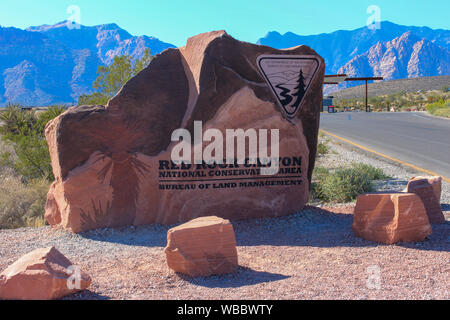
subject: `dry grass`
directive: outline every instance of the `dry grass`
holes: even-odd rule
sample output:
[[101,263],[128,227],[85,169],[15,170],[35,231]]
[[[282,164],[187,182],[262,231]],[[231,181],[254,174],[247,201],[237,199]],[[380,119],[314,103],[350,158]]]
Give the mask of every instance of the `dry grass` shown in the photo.
[[434,115],[444,117],[450,118],[450,108],[444,108],[437,110],[434,114]]
[[434,103],[429,104],[426,108],[428,112],[435,116],[448,117],[450,118],[450,99],[443,100],[443,99],[439,101]]
[[[45,225],[44,212],[46,197],[50,184],[47,180],[43,179],[34,180],[27,184],[23,183],[21,179],[12,169],[0,165],[0,229],[11,229],[23,227],[39,227]],[[12,148],[0,140],[0,150],[3,151],[13,152]]]
[[[0,162],[0,229],[13,229],[23,227],[40,227],[45,225],[44,212],[46,197],[49,189],[50,183],[44,178],[33,180],[28,183],[24,183],[22,179],[10,166],[4,165]],[[15,161],[17,157],[14,152],[13,146],[4,142],[0,137],[0,152],[7,152],[11,154],[10,160]]]

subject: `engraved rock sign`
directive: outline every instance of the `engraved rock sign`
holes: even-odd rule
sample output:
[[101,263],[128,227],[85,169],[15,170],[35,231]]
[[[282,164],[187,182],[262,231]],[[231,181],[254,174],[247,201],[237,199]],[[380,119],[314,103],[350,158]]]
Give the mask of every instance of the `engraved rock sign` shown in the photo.
[[[154,58],[149,66],[127,82],[115,97],[105,105],[73,107],[46,125],[46,132],[55,180],[48,193],[45,216],[50,225],[77,232],[99,228],[149,224],[174,224],[210,215],[231,220],[289,215],[303,209],[309,198],[309,188],[316,157],[325,62],[311,47],[303,46],[282,50],[238,41],[223,31],[213,31],[190,38],[184,47],[166,50]],[[175,164],[173,153],[181,145],[187,146],[182,152],[192,163]],[[269,166],[263,161],[269,157],[280,166],[274,175],[263,175],[262,170]],[[244,139],[233,138],[233,146],[227,147],[228,131],[243,133]],[[210,158],[204,156],[212,149],[219,161],[213,164],[195,160]],[[241,140],[244,157],[228,156],[228,150],[237,152]],[[173,140],[174,133],[184,131],[183,141]],[[258,150],[258,156],[254,157],[254,149]]]

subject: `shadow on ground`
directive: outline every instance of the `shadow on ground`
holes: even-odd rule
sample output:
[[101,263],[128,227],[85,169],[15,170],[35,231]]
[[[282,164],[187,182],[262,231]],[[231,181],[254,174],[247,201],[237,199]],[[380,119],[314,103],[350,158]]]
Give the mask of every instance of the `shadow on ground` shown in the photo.
[[153,225],[133,226],[111,229],[113,228],[93,230],[81,233],[79,235],[84,238],[96,241],[114,243],[131,246],[154,247],[165,247],[167,243],[167,231],[174,226]]
[[[375,247],[383,245],[359,238],[354,235],[352,230],[353,214],[334,212],[308,206],[302,211],[294,215],[275,218],[242,220],[232,222],[234,227],[238,246],[259,246],[263,245],[280,246],[340,247]],[[102,241],[133,246],[156,247],[165,247],[167,242],[167,231],[174,226],[147,225],[149,226],[130,227],[115,229],[103,229],[86,232],[81,234],[82,237],[97,241]],[[401,246],[423,250],[450,251],[450,245],[448,237],[450,226],[449,222],[442,225],[433,225],[433,233],[425,242],[397,244]]]
[[273,282],[282,280],[290,278],[290,276],[280,274],[265,272],[258,271],[251,269],[243,267],[239,267],[239,269],[236,273],[232,274],[217,276],[194,278],[189,277],[184,275],[178,274],[179,277],[188,282],[194,285],[206,287],[211,288],[235,288],[254,285],[262,283]]
[[89,290],[86,290],[79,292],[69,296],[65,297],[59,300],[108,300],[112,299],[110,297],[99,294],[96,293]]
[[[265,219],[257,219],[249,221],[242,221],[234,225],[236,234],[237,242],[239,246],[259,246],[263,245],[280,246],[292,246],[329,247],[376,247],[385,245],[359,238],[354,235],[352,230],[353,218],[352,214],[337,213],[313,207],[308,207],[301,212],[295,215],[286,217]],[[433,233],[424,242],[402,243],[395,244],[399,246],[421,250],[442,251],[450,251],[450,223],[448,222],[438,225],[432,225]]]

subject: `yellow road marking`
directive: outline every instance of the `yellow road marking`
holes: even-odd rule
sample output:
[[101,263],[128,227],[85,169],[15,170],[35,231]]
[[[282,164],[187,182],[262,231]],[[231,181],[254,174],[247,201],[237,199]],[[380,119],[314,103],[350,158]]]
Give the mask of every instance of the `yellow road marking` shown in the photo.
[[401,164],[412,168],[418,171],[434,176],[441,176],[443,180],[449,183],[450,183],[450,178],[444,176],[432,171],[411,164],[384,154],[358,144],[345,138],[341,137],[322,129],[319,130],[328,135],[343,141],[366,151],[373,153],[390,160]]

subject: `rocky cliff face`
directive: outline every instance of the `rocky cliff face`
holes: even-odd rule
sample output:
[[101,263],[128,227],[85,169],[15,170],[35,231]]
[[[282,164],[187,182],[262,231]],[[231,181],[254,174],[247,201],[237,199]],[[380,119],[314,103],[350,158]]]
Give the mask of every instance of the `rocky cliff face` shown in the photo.
[[[327,74],[345,73],[351,76],[382,76],[389,80],[427,76],[450,75],[449,66],[450,30],[434,30],[427,27],[402,26],[386,21],[381,23],[380,29],[372,30],[365,27],[350,31],[342,30],[327,34],[322,34],[310,36],[302,36],[289,32],[283,35],[277,32],[270,32],[263,38],[259,39],[258,43],[276,48],[286,48],[302,44],[312,47],[325,59]],[[328,94],[348,87],[360,85],[360,82],[348,82],[339,86],[333,85],[324,87],[324,93]]]
[[409,32],[421,39],[426,39],[435,44],[441,47],[449,49],[450,45],[450,30],[434,30],[427,27],[401,26],[387,21],[381,22],[380,29],[372,30],[365,27],[354,30],[341,30],[331,33],[307,36],[302,36],[289,32],[283,35],[277,32],[270,32],[265,37],[258,40],[258,44],[267,45],[279,49],[291,47],[302,44],[307,45],[315,49],[325,60],[327,68],[327,73],[337,73],[340,68],[354,58],[365,53],[378,43],[388,42]]
[[151,37],[134,37],[114,24],[89,27],[82,26],[78,29],[68,29],[66,22],[50,26],[32,27],[26,30],[14,28],[0,28],[0,107],[10,103],[20,103],[26,105],[46,105],[60,103],[74,103],[81,94],[92,92],[92,84],[95,79],[98,66],[102,64],[110,64],[115,56],[126,54],[138,58],[142,56],[146,47],[150,48],[154,54],[159,53],[165,49],[173,46]]
[[47,25],[27,28],[27,31],[38,32],[45,35],[49,38],[60,42],[71,48],[77,50],[88,49],[96,54],[102,63],[109,65],[113,60],[116,55],[130,55],[136,58],[141,58],[146,47],[150,48],[153,54],[159,53],[168,48],[174,47],[173,45],[161,41],[155,37],[143,36],[133,36],[125,30],[120,28],[117,24],[107,24],[95,26],[82,26],[78,29],[71,29],[67,28],[67,22],[64,21],[55,25]]
[[345,73],[351,76],[357,76],[361,75],[372,76],[382,76],[387,80],[438,75],[446,75],[450,73],[450,52],[448,49],[441,47],[430,41],[425,39],[421,39],[410,32],[408,32],[399,37],[387,42],[379,42],[368,50],[365,54],[358,55],[338,70],[338,73]]

